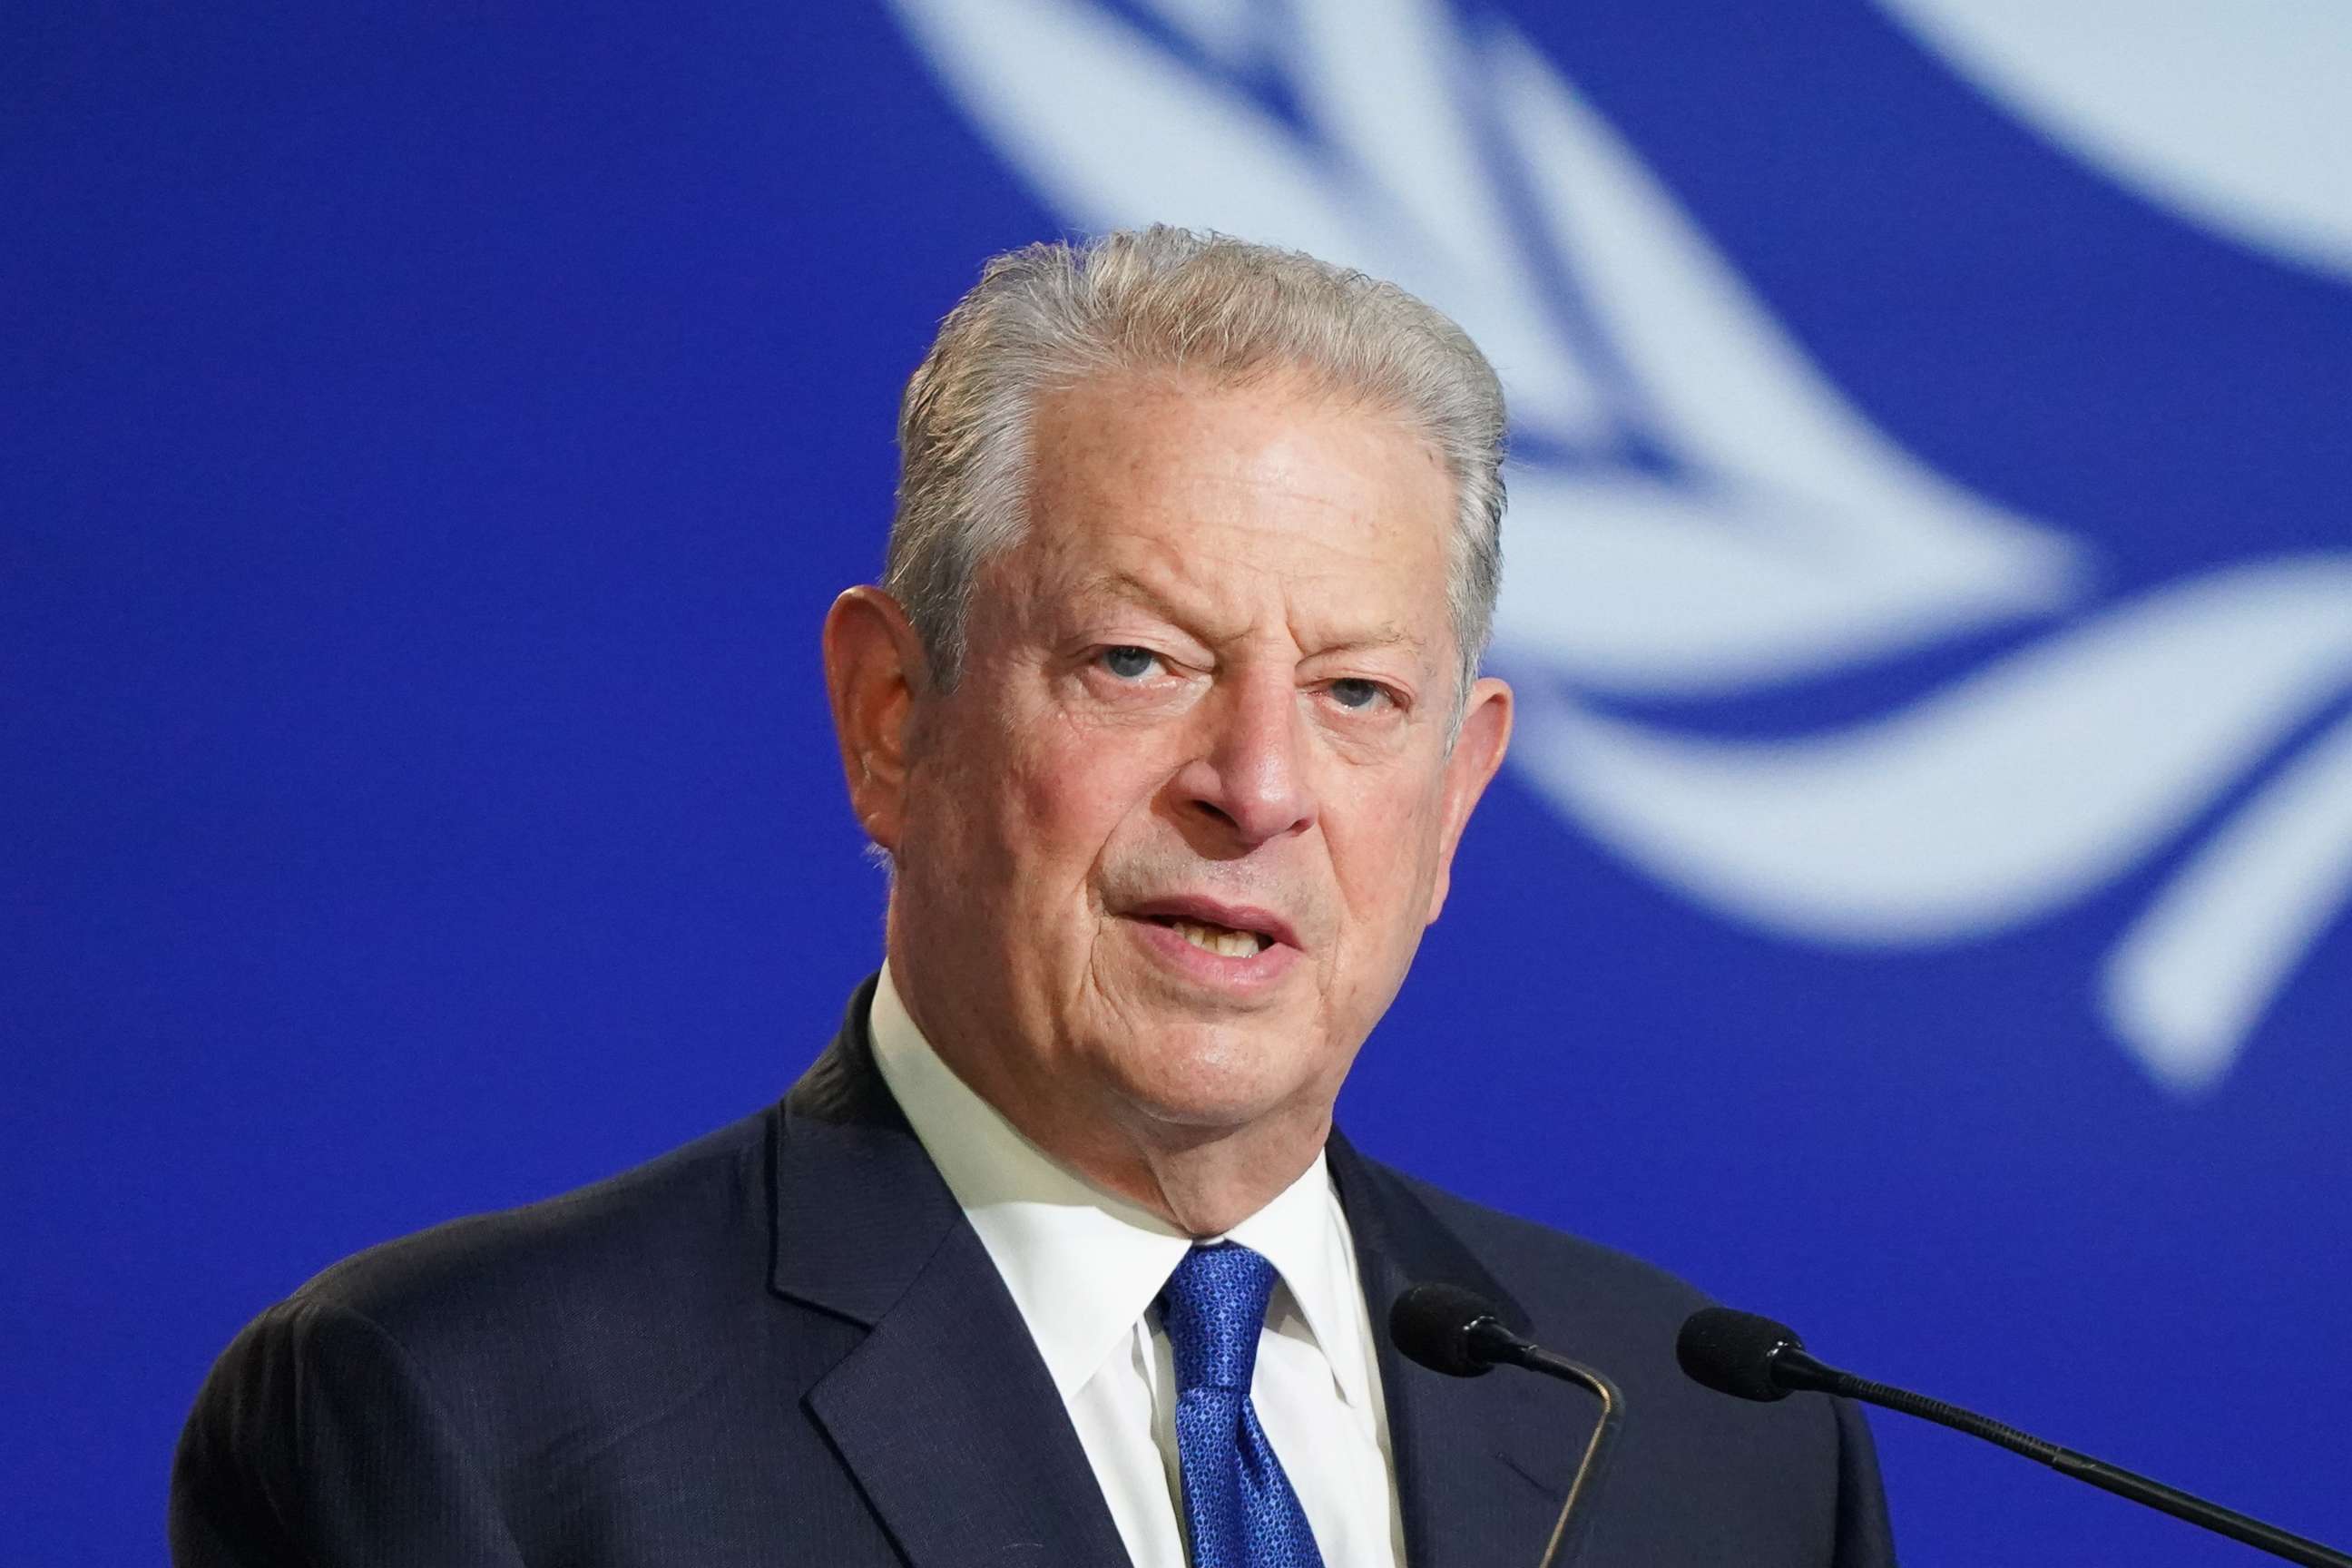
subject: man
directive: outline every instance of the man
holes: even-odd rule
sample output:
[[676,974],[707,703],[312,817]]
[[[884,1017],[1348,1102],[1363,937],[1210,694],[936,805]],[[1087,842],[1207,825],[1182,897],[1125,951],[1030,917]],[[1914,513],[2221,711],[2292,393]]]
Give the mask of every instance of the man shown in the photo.
[[1362,1158],[1331,1130],[1333,1099],[1444,900],[1452,853],[1508,741],[1511,693],[1476,672],[1497,582],[1503,405],[1494,373],[1456,327],[1399,290],[1299,256],[1164,228],[999,257],[944,324],[903,404],[901,484],[885,584],[842,595],[824,630],[827,681],[855,812],[892,868],[884,972],[856,997],[835,1042],[779,1107],[642,1169],[551,1203],[448,1226],[344,1262],[256,1321],[222,1359],[192,1416],[174,1472],[172,1541],[182,1563],[1137,1563],[1139,1567],[1532,1563],[1543,1552],[1594,1407],[1579,1391],[1517,1375],[1454,1381],[1398,1360],[1381,1328],[1409,1282],[1454,1282],[1618,1378],[1631,1405],[1590,1559],[1621,1563],[1861,1564],[1892,1561],[1866,1432],[1825,1400],[1747,1406],[1696,1388],[1673,1365],[1675,1328],[1701,1297],[1643,1265],[1432,1191]]

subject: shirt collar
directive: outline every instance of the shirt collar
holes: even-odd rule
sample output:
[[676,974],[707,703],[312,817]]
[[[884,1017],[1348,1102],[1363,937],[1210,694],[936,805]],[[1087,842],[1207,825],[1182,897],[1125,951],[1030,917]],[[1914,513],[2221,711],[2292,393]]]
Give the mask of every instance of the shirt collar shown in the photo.
[[[1088,1182],[1050,1158],[953,1073],[931,1048],[903,1004],[886,965],[872,1004],[869,1026],[877,1065],[893,1095],[999,1269],[1059,1392],[1066,1401],[1087,1383],[1151,1305],[1194,1239],[1142,1207]],[[1307,1171],[1264,1207],[1234,1226],[1225,1237],[1259,1252],[1273,1264],[1349,1403],[1362,1411],[1370,1404],[1362,1357],[1340,1351],[1362,1337],[1345,1331],[1362,1312],[1351,1245],[1321,1150]]]

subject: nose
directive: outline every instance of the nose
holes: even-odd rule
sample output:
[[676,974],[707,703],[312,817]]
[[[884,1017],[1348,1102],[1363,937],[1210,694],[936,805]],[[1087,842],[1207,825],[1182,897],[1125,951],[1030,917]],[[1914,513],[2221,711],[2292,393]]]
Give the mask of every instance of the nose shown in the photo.
[[1219,681],[1219,689],[1195,710],[1201,724],[1195,754],[1176,775],[1174,784],[1185,811],[1197,821],[1213,824],[1244,848],[1311,827],[1316,820],[1316,805],[1308,775],[1307,721],[1286,669],[1234,673]]

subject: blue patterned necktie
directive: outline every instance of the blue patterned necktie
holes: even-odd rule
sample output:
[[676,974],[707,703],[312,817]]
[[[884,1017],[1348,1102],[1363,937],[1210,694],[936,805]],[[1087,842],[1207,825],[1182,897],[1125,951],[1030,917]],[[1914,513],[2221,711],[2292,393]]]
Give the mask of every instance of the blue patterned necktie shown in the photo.
[[1266,1258],[1244,1247],[1224,1243],[1192,1248],[1171,1277],[1159,1300],[1172,1353],[1178,1394],[1175,1426],[1193,1568],[1321,1568],[1322,1562],[1306,1517],[1259,1423],[1249,1394],[1261,1331],[1276,1274]]

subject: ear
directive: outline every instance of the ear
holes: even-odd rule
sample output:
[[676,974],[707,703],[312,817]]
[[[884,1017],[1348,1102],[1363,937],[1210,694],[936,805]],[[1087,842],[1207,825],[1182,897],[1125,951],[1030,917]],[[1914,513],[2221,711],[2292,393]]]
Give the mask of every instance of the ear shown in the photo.
[[873,842],[895,855],[902,826],[913,702],[927,670],[920,642],[898,601],[878,588],[860,585],[843,592],[833,604],[823,627],[823,651],[829,697],[851,803],[857,818]]
[[1436,921],[1450,889],[1451,863],[1473,810],[1503,761],[1512,728],[1514,696],[1507,682],[1490,677],[1477,679],[1471,689],[1459,735],[1444,766],[1441,850],[1425,921]]

